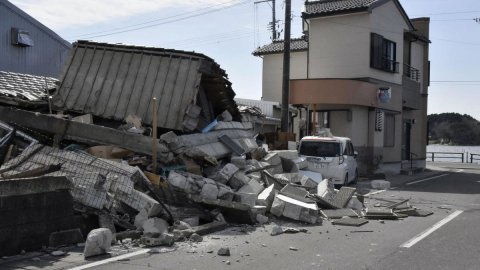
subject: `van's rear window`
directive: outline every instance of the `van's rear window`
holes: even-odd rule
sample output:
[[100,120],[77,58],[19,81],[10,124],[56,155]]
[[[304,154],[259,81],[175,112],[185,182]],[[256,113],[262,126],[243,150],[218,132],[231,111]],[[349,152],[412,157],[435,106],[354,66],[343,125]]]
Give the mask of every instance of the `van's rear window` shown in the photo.
[[301,155],[309,156],[324,157],[332,157],[339,156],[340,154],[340,143],[336,142],[311,141],[303,141],[301,144],[300,149],[299,151]]

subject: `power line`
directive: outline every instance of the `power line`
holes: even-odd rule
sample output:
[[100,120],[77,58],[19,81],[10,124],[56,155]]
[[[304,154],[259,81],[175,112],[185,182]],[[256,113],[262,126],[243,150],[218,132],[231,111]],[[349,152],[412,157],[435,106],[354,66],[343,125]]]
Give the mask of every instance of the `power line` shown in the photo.
[[415,14],[411,16],[427,16],[444,15],[459,14],[476,13],[480,13],[480,11],[458,11],[454,12],[449,12],[435,13],[421,14],[423,15]]
[[[121,27],[109,30],[102,31],[90,34],[85,34],[76,36],[76,37],[91,38],[101,37],[140,30],[157,26],[180,21],[204,15],[223,10],[251,2],[252,0],[241,1],[227,6],[224,5],[229,4],[237,0],[230,1],[194,11],[175,15],[163,18],[156,19],[151,21],[133,25],[129,26]],[[213,8],[221,5],[225,7],[220,8],[212,9]],[[150,23],[159,21],[163,21],[163,22],[151,24]],[[199,11],[203,11],[204,12],[196,13]],[[139,26],[143,24],[145,26]]]

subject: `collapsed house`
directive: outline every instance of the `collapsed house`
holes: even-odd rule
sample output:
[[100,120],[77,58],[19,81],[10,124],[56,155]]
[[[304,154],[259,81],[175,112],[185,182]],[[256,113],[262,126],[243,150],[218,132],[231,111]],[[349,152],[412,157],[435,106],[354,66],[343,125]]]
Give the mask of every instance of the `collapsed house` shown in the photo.
[[157,124],[159,128],[182,131],[192,131],[198,128],[201,129],[214,120],[221,113],[226,110],[232,115],[234,120],[239,120],[239,113],[233,100],[235,94],[224,70],[212,59],[202,54],[192,52],[146,47],[78,41],[74,43],[69,59],[61,77],[61,83],[53,98],[53,104],[56,109],[68,112],[74,112],[82,114],[91,114],[100,118],[120,121],[124,121],[129,115],[135,115],[145,124],[153,126],[153,117],[152,112],[153,98],[156,98]]
[[[74,46],[58,87],[52,94],[52,100],[33,110],[16,107],[0,106],[0,213],[21,215],[0,224],[0,238],[6,244],[0,255],[8,255],[47,245],[55,247],[87,240],[85,256],[99,254],[91,250],[108,250],[109,242],[102,248],[91,247],[93,240],[101,234],[110,240],[130,238],[145,246],[170,245],[177,241],[199,241],[201,235],[223,228],[229,223],[262,224],[273,218],[283,218],[320,225],[323,219],[341,219],[338,224],[359,226],[367,222],[366,218],[399,218],[395,211],[401,204],[393,204],[381,211],[364,208],[361,195],[355,188],[343,187],[336,191],[331,181],[305,172],[306,160],[299,157],[296,150],[267,151],[256,143],[254,126],[261,113],[258,109],[244,108],[239,112],[233,99],[234,94],[225,72],[211,59],[201,54],[163,49],[79,41]],[[11,203],[23,200],[31,195],[43,203],[26,205]],[[40,225],[43,230],[35,230],[35,242],[28,241],[27,229]],[[402,215],[413,215],[416,209],[403,202]],[[41,88],[32,88],[44,101],[46,90]],[[0,94],[6,100],[19,99],[10,92]],[[47,210],[56,202],[62,205],[56,213]],[[49,222],[49,217],[68,222],[58,223]],[[38,213],[33,219],[29,213]]]

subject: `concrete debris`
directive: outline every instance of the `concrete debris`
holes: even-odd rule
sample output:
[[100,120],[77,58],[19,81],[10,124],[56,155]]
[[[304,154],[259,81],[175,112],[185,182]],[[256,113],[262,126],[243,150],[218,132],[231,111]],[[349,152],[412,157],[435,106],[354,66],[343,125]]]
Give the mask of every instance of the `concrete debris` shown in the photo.
[[194,233],[190,236],[189,241],[194,242],[201,242],[203,241],[203,237],[196,233]]
[[217,253],[217,255],[222,256],[230,256],[230,249],[227,247],[223,247],[219,249]]
[[309,223],[314,224],[317,222],[318,216],[318,207],[316,203],[306,203],[277,193],[273,202],[272,207],[270,212],[277,216],[283,216],[292,219]]
[[171,246],[173,245],[175,241],[174,239],[174,235],[168,233],[164,233],[160,235],[155,237],[151,236],[142,236],[141,241],[141,243],[148,247],[159,246]]
[[271,168],[273,169],[269,169],[269,172],[274,175],[283,173],[283,169],[281,160],[280,156],[276,153],[269,153],[261,160],[275,167]]
[[256,221],[261,225],[266,224],[264,223],[268,223],[269,219],[267,216],[261,214],[257,214],[256,217]]
[[[267,135],[258,134],[256,142],[254,135],[255,122],[235,122],[241,117],[228,108],[213,108],[201,105],[190,103],[185,109],[181,123],[168,123],[183,129],[172,129],[153,139],[149,135],[152,129],[145,120],[134,115],[122,116],[118,121],[126,120],[127,124],[115,129],[94,125],[91,115],[84,115],[72,121],[67,114],[55,117],[0,106],[0,118],[15,122],[16,127],[34,130],[44,137],[53,136],[53,147],[40,144],[29,135],[0,122],[3,136],[0,140],[1,162],[6,161],[0,168],[0,187],[5,186],[1,195],[24,195],[25,190],[9,183],[20,179],[32,189],[39,191],[49,191],[50,186],[63,190],[73,198],[70,208],[82,216],[82,224],[48,232],[51,248],[83,241],[82,234],[93,228],[85,218],[90,215],[100,228],[91,230],[86,239],[84,257],[108,253],[112,243],[133,244],[148,246],[171,246],[177,241],[203,242],[203,235],[224,229],[231,223],[263,225],[279,217],[320,226],[322,218],[333,219],[333,225],[360,226],[368,222],[364,219],[396,219],[400,217],[429,215],[433,212],[415,208],[407,200],[382,202],[381,207],[364,207],[375,205],[373,200],[364,201],[363,193],[350,186],[335,190],[332,179],[325,179],[320,173],[307,170],[307,159],[299,157],[293,134],[281,133],[279,141],[265,146]],[[270,234],[297,233],[308,230],[274,224]],[[370,186],[375,189],[389,189],[390,183],[384,180],[373,180]],[[287,141],[293,150],[268,151],[268,147],[287,146]],[[221,256],[230,256],[229,247],[222,247],[217,254]],[[33,181],[34,177],[51,177],[46,181]],[[66,142],[75,142],[62,149],[58,148]],[[251,227],[241,227],[241,232],[247,233]],[[176,135],[182,131],[189,131],[187,135]],[[200,99],[206,100],[205,93],[200,93]],[[119,122],[112,122],[110,126],[118,126]],[[156,155],[152,154],[152,147],[157,149]],[[14,141],[15,136],[23,139]],[[9,132],[10,139],[3,130]],[[290,246],[290,250],[299,250]]]
[[66,252],[59,250],[57,250],[50,253],[52,256],[63,256],[67,253]]
[[303,232],[304,233],[309,232],[305,229],[301,229],[290,227],[283,227],[279,225],[275,224],[272,228],[272,229],[270,234],[273,236],[285,233],[292,234]]
[[385,180],[372,180],[371,183],[371,187],[374,189],[382,190],[386,190],[390,188],[390,182]]
[[112,239],[112,233],[109,229],[103,228],[98,228],[100,229],[95,229],[89,232],[85,244],[84,252],[83,253],[85,258],[97,255],[108,253],[110,251]]
[[147,220],[146,220],[142,226],[144,233],[153,233],[162,234],[168,230],[168,223],[164,220],[160,218],[151,218]]

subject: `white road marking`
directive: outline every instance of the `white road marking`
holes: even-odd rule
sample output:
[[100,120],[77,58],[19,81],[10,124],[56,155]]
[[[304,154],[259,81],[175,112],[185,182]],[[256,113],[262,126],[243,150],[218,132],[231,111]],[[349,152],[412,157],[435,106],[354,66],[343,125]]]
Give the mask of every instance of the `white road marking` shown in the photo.
[[456,172],[463,172],[465,170],[463,169],[460,169],[456,170]]
[[401,245],[400,247],[406,248],[410,248],[411,247],[441,227],[447,223],[452,220],[463,212],[462,210],[457,210],[451,214],[438,222],[428,229]]
[[139,255],[147,253],[151,250],[149,249],[143,249],[134,252],[114,257],[99,261],[94,262],[69,269],[70,270],[81,270],[90,268],[116,261],[122,260],[128,258]]
[[408,183],[406,183],[406,185],[410,185],[422,182],[431,180],[439,178],[445,176],[450,175],[448,174],[443,174],[441,175],[440,175],[432,177],[419,180],[410,182]]
[[371,192],[367,194],[363,195],[365,196],[369,196],[381,193],[387,191],[385,190],[379,190],[377,191]]
[[477,181],[477,183],[480,183],[480,181]]

